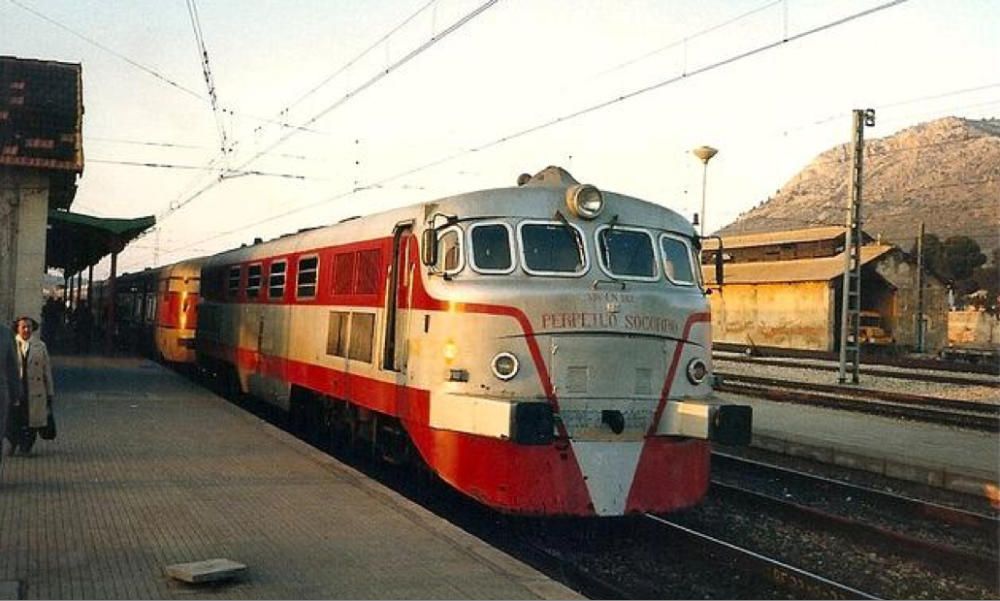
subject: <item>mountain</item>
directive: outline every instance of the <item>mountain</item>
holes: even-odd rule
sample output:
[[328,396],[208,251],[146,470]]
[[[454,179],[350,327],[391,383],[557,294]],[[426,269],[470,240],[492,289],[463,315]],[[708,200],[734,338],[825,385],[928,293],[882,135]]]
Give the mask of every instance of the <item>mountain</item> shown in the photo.
[[[927,231],[943,239],[955,235],[966,235],[978,241],[985,255],[991,256],[991,250],[1000,247],[1000,119],[972,120],[948,117],[905,129],[885,138],[866,140],[863,182],[863,229],[872,236],[893,242],[908,250],[912,247],[921,221],[925,222]],[[781,188],[776,194],[720,230],[723,235],[802,228],[812,225],[839,225],[845,222],[849,183],[851,147],[848,143],[823,152]]]

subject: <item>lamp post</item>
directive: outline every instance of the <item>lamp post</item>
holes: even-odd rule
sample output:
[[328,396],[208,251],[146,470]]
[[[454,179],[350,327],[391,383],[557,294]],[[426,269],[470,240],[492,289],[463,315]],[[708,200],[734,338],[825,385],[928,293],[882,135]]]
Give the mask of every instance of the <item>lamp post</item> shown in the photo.
[[704,237],[706,217],[705,215],[706,205],[707,165],[710,159],[718,153],[718,150],[709,146],[701,146],[692,150],[692,153],[703,162],[703,175],[702,200],[700,218],[700,235]]

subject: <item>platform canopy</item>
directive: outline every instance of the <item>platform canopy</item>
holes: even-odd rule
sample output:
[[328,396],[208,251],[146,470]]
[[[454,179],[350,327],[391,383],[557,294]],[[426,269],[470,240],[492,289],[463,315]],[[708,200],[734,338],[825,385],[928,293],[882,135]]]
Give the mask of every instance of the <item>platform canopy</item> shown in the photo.
[[156,221],[154,215],[129,219],[109,218],[102,218],[59,210],[51,210],[48,216],[48,230],[46,238],[46,268],[63,269],[66,274],[74,274],[96,263],[108,254],[120,252],[126,244],[154,225]]

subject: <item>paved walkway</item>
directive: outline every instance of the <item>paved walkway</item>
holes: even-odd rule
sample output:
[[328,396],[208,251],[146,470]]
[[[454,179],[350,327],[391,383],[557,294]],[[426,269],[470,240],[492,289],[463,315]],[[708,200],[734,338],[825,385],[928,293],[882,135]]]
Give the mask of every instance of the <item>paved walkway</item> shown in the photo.
[[[0,596],[18,593],[28,598],[345,598],[496,599],[577,598],[577,594],[443,521],[371,480],[156,364],[138,359],[56,358],[58,440],[38,442],[32,456],[4,457],[0,481]],[[165,577],[165,565],[225,557],[248,565],[248,573],[230,584],[194,587]]]
[[731,402],[751,405],[753,409],[754,446],[888,475],[894,477],[978,495],[984,494],[984,487],[997,484],[1000,473],[1000,435],[993,433],[803,405],[777,402],[724,393],[719,397]]

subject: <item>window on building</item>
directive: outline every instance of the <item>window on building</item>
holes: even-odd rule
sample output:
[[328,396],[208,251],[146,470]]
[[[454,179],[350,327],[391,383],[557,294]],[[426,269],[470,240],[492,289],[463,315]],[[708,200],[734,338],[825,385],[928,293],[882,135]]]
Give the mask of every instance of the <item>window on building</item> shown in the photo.
[[297,289],[296,294],[297,298],[302,299],[314,298],[316,294],[316,286],[319,260],[317,256],[306,257],[300,258],[298,262]]

